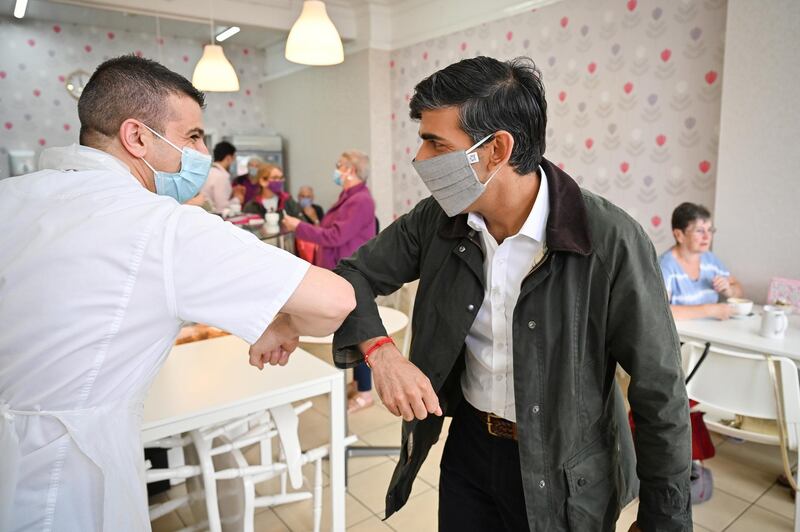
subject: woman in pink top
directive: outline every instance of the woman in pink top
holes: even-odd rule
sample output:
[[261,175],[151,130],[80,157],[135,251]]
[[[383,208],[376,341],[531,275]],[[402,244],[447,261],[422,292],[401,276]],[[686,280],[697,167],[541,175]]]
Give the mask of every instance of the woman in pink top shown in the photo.
[[[315,265],[332,270],[342,258],[349,257],[362,245],[376,235],[375,203],[366,185],[369,172],[369,158],[365,153],[355,150],[343,152],[337,161],[333,179],[335,183],[343,188],[337,201],[328,211],[322,219],[319,225],[313,225],[291,216],[285,215],[282,223],[287,231],[295,231],[296,238],[317,244],[318,248],[313,261]],[[348,411],[352,412],[371,405],[373,401],[371,390],[371,373],[368,367],[363,363],[354,369],[354,380],[358,386],[350,388]]]

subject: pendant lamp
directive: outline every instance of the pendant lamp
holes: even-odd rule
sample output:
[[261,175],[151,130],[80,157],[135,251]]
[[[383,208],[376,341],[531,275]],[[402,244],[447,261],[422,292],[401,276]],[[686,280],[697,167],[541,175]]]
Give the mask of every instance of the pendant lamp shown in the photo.
[[302,12],[292,27],[288,36],[285,49],[285,55],[286,59],[295,63],[314,66],[331,65],[342,63],[344,59],[343,46],[338,32],[327,14],[324,2],[317,0],[304,0]]
[[206,92],[234,92],[239,90],[239,81],[234,68],[225,56],[222,46],[214,44],[214,36],[213,11],[210,19],[211,39],[211,44],[205,45],[203,54],[195,67],[192,78],[192,84],[199,90]]

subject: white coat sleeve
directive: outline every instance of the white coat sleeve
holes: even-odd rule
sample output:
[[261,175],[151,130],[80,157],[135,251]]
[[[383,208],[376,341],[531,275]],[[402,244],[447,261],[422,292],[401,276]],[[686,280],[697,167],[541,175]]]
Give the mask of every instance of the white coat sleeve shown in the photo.
[[305,275],[310,264],[285,251],[262,242],[252,234],[198,208],[181,206],[170,218],[165,229],[164,269],[165,287],[170,309],[178,319],[215,326],[238,336],[251,344],[255,342],[294,292]]

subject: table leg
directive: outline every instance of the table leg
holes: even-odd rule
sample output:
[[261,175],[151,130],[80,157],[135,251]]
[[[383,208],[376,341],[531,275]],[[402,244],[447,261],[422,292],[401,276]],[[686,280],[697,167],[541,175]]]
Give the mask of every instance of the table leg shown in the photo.
[[344,388],[344,372],[340,372],[339,377],[331,382],[330,400],[331,444],[330,454],[331,494],[331,501],[332,531],[337,532],[345,532],[345,472],[344,463],[346,459],[346,450],[344,444],[346,418]]

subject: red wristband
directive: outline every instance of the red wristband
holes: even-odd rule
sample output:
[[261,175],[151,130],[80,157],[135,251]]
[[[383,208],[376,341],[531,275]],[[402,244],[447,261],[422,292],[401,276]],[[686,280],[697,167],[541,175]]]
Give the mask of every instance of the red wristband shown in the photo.
[[384,345],[389,343],[394,344],[393,338],[389,337],[385,337],[376,341],[364,354],[364,361],[367,366],[371,368],[371,366],[369,362],[369,358],[375,350]]

